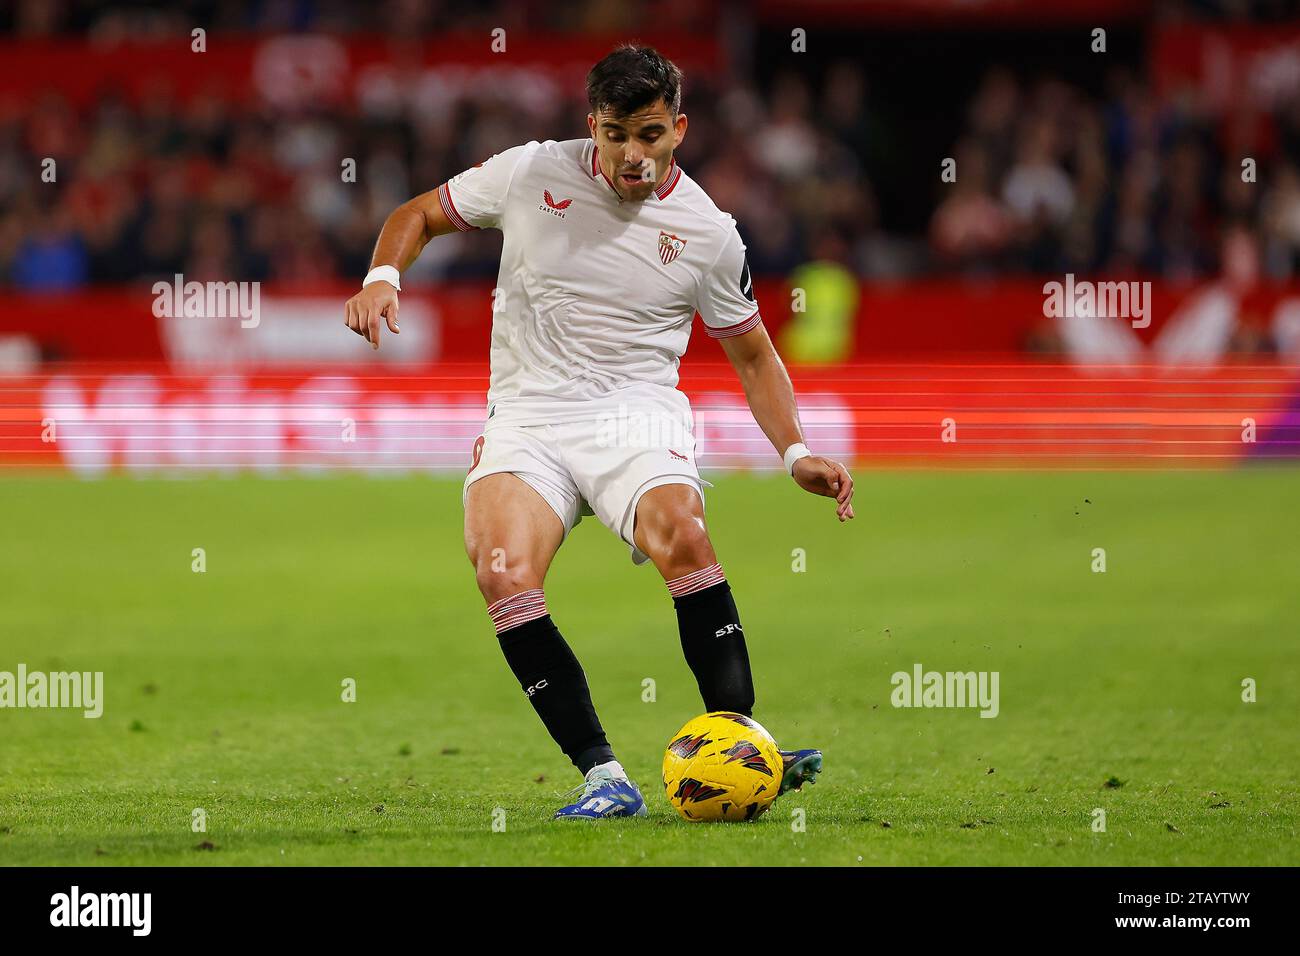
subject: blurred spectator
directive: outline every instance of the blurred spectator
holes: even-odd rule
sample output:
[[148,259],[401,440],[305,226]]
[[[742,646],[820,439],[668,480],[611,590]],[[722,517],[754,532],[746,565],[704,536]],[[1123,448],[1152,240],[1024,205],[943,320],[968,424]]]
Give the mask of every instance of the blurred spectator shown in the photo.
[[860,284],[847,267],[849,248],[842,238],[832,231],[818,237],[812,261],[796,269],[789,279],[798,306],[793,312],[791,320],[781,328],[781,352],[789,360],[806,364],[831,364],[844,361],[852,355]]
[[23,290],[52,291],[70,289],[85,282],[88,274],[87,257],[81,238],[72,226],[71,217],[65,207],[31,216],[25,239],[19,243],[13,259],[12,270],[14,284]]
[[1008,211],[991,193],[989,164],[984,148],[975,140],[968,140],[958,145],[956,152],[956,180],[945,199],[936,211],[931,224],[931,240],[942,264],[966,271],[987,271],[996,267],[1010,241],[1013,225]]

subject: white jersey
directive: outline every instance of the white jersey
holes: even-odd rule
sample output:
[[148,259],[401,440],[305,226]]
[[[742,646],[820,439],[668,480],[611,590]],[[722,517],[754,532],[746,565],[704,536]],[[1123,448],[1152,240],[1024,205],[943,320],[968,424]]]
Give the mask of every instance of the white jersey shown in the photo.
[[677,388],[679,359],[685,352],[697,310],[713,337],[743,334],[761,323],[743,246],[731,216],[719,210],[699,186],[674,163],[663,183],[644,202],[622,202],[598,163],[593,140],[530,142],[507,150],[458,175],[437,189],[442,208],[458,229],[499,228],[505,236],[493,309],[488,416],[493,422],[523,425],[595,420],[619,414],[619,404],[668,403],[689,417],[689,403]]

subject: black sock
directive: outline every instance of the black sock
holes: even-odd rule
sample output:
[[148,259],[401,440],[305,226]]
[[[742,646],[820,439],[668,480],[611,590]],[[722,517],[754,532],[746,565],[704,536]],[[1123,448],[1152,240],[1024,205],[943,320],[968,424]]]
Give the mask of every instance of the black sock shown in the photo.
[[737,611],[728,582],[723,581],[674,600],[685,658],[695,677],[707,711],[728,711],[752,716],[755,695],[747,650]]
[[615,759],[595,711],[583,669],[548,614],[506,630],[497,636],[507,662],[551,736],[584,775],[595,765]]

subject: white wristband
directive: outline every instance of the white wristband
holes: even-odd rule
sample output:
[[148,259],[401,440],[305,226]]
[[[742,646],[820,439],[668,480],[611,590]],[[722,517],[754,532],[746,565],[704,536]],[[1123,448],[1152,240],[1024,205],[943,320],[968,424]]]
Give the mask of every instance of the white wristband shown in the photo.
[[377,281],[387,281],[400,292],[400,274],[396,267],[389,265],[382,265],[374,268],[368,273],[362,283],[363,287]]
[[813,455],[804,443],[794,443],[786,451],[784,455],[784,464],[787,471],[793,474],[793,467],[796,461],[802,458]]

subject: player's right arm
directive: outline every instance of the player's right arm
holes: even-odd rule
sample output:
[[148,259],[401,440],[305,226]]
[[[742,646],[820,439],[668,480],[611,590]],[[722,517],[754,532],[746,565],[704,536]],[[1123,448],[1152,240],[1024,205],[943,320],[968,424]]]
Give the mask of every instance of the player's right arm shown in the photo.
[[[371,270],[381,266],[391,266],[399,273],[410,267],[431,238],[458,231],[443,209],[438,197],[438,190],[431,190],[404,203],[392,212],[382,228],[371,259]],[[378,349],[381,324],[385,321],[392,333],[398,333],[398,289],[388,281],[380,279],[366,285],[345,303],[345,324],[372,344],[372,349]]]
[[453,177],[437,189],[413,198],[396,209],[385,222],[372,256],[371,269],[384,268],[392,282],[374,277],[345,305],[345,323],[378,349],[381,325],[386,321],[390,330],[397,334],[398,297],[397,275],[411,265],[431,238],[452,232],[486,228],[502,228],[507,198],[516,168],[525,155],[540,144],[532,142],[503,151]]

